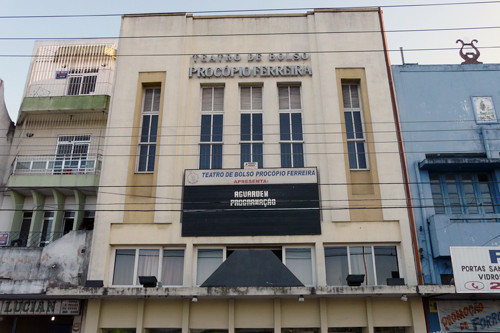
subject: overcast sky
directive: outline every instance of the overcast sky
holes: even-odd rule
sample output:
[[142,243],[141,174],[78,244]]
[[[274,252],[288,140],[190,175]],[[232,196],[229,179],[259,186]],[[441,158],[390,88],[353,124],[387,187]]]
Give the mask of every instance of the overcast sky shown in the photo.
[[[465,3],[465,0],[384,0],[374,1],[364,0],[336,1],[310,0],[306,1],[282,0],[265,1],[261,0],[239,1],[218,0],[204,1],[197,0],[185,1],[151,0],[141,1],[133,0],[88,0],[82,1],[40,0],[20,0],[10,1],[4,0],[1,6],[0,19],[0,78],[5,82],[5,101],[11,118],[16,121],[27,77],[34,40],[44,38],[119,37],[120,16],[104,16],[73,18],[5,18],[15,16],[93,14],[91,15],[173,12],[186,12],[193,13],[205,11],[263,9],[324,8],[357,7],[366,6],[383,6],[384,20],[390,50],[397,50],[401,47],[408,50],[415,49],[427,49],[420,51],[405,51],[405,63],[434,64],[459,64],[462,60],[458,54],[458,49],[446,51],[431,49],[444,48],[458,48],[457,39],[461,39],[468,43],[471,39],[478,39],[477,45],[481,52],[480,62],[489,63],[500,63],[500,1],[488,2],[476,0],[467,1],[467,4],[456,5],[395,7],[390,6],[413,4]],[[411,30],[465,28],[485,28],[489,29],[469,29],[425,32],[421,31],[409,32],[394,32],[394,30]],[[401,64],[401,57],[399,51],[391,53],[391,64]]]

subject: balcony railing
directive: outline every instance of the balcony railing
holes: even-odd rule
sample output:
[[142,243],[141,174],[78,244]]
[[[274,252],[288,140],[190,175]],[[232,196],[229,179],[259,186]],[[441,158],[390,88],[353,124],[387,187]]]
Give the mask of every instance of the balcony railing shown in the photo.
[[100,174],[102,159],[102,154],[86,154],[86,156],[70,156],[46,155],[18,155],[15,160],[12,172],[13,175],[32,174],[63,175]]
[[10,232],[0,232],[0,247],[44,247],[58,239],[62,237],[65,234],[62,232],[34,232],[12,231]]

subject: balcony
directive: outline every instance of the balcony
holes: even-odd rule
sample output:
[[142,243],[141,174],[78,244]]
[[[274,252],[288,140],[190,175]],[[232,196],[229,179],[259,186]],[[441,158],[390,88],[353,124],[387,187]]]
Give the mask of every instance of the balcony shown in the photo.
[[98,153],[93,154],[85,154],[85,156],[60,156],[56,154],[48,155],[18,155],[15,160],[12,172],[12,175],[24,175],[28,174],[47,175],[98,175],[100,172],[102,161],[102,155]]
[[63,232],[44,232],[40,231],[34,232],[12,231],[8,232],[4,231],[0,231],[0,246],[5,247],[44,247],[58,239],[63,236]]
[[434,257],[449,257],[450,253],[449,246],[500,246],[500,238],[498,232],[500,229],[500,214],[472,214],[468,215],[462,214],[451,215],[441,214],[437,214],[429,217],[429,226]]

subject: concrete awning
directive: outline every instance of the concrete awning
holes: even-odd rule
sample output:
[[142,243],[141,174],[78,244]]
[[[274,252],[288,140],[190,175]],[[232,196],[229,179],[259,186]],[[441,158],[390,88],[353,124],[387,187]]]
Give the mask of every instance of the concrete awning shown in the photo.
[[298,279],[278,258],[271,250],[236,250],[221,265],[200,287],[291,287],[304,286]]

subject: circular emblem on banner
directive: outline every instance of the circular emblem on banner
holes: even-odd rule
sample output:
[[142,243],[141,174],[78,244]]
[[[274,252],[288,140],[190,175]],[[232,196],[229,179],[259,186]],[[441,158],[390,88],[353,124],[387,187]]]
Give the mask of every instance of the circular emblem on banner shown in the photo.
[[187,181],[191,184],[196,184],[198,181],[198,175],[195,173],[190,173],[187,178]]
[[484,283],[483,283],[479,281],[469,281],[464,284],[464,287],[469,290],[481,290],[485,288]]

